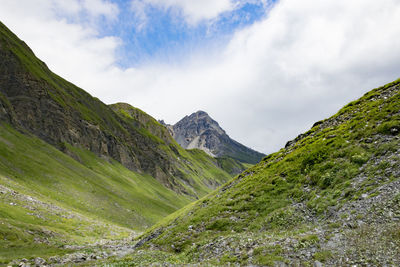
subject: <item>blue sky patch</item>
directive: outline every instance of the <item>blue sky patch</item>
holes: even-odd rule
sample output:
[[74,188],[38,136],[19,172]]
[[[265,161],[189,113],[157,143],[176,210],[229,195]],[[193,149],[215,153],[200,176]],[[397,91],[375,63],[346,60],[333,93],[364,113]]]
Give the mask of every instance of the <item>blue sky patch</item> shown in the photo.
[[118,64],[124,68],[137,66],[156,61],[164,63],[178,62],[184,60],[187,55],[192,53],[201,49],[210,48],[222,45],[229,41],[232,34],[237,30],[252,24],[265,16],[266,8],[264,4],[260,1],[249,2],[242,4],[233,11],[223,13],[217,18],[210,21],[202,21],[195,25],[191,25],[187,24],[182,13],[173,8],[168,9],[147,5],[145,9],[146,21],[143,27],[140,27],[140,18],[136,17],[132,10],[130,1],[115,0],[114,3],[118,4],[120,12],[117,21],[104,21],[100,31],[101,36],[118,36],[123,42],[118,52]]

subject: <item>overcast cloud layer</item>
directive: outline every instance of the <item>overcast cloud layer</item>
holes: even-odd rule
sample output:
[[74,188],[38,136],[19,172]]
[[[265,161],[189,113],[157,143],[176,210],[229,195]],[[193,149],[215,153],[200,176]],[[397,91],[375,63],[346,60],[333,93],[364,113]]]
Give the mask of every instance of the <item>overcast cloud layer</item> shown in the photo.
[[[400,77],[400,0],[283,0],[273,6],[262,20],[235,32],[227,43],[211,49],[207,47],[193,54],[188,54],[185,61],[162,63],[155,61],[133,68],[122,69],[118,63],[117,52],[123,41],[117,35],[101,36],[98,28],[114,22],[121,11],[117,4],[101,0],[73,0],[67,1],[45,0],[0,0],[0,20],[24,40],[51,69],[107,103],[127,102],[142,109],[153,116],[173,124],[183,116],[198,110],[205,110],[236,140],[265,153],[273,152],[281,147],[289,140],[307,129],[315,122],[333,114],[344,105],[371,89]],[[174,10],[183,16],[184,22],[192,27],[197,24],[218,19],[221,14],[233,11],[240,1],[218,0],[209,1],[191,0],[167,0],[133,0],[132,5],[132,16],[142,16],[141,27],[146,16],[143,8],[147,5],[158,5],[167,10]]]

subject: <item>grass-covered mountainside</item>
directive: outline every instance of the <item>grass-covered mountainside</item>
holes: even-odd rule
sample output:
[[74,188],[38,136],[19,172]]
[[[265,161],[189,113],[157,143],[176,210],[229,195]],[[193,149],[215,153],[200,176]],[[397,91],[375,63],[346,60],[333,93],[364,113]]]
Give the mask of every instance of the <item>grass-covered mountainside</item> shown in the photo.
[[254,164],[245,163],[240,161],[236,159],[234,159],[228,156],[223,156],[221,157],[217,157],[216,159],[218,163],[218,166],[227,172],[233,175],[236,175],[253,166]]
[[162,125],[146,114],[137,112],[135,118],[130,117],[127,113],[114,111],[119,105],[109,107],[86,92],[51,72],[43,62],[38,59],[26,44],[0,23],[0,118],[2,122],[6,122],[21,131],[29,132],[61,150],[74,156],[68,148],[67,144],[88,150],[101,157],[117,161],[129,169],[139,173],[151,175],[167,187],[177,192],[192,196],[199,196],[210,190],[206,184],[215,182],[226,181],[230,177],[225,173],[221,173],[203,182],[201,171],[197,171],[191,162],[193,158],[184,151],[170,138],[166,137],[167,132]]
[[26,136],[8,126],[0,126],[0,263],[14,257],[25,257],[33,255],[42,256],[65,245],[90,243],[103,239],[120,239],[141,230],[190,201],[190,200],[167,189],[151,176],[136,174],[130,171],[117,162],[103,161],[91,152],[71,147],[80,158],[83,165],[38,138]]
[[[4,123],[8,123],[17,129],[34,135],[73,157],[79,161],[79,157],[69,147],[71,146],[88,150],[105,159],[117,161],[127,168],[136,172],[150,175],[172,190],[193,197],[201,196],[210,190],[209,183],[219,184],[228,180],[230,176],[219,169],[217,162],[210,157],[211,166],[204,166],[200,169],[193,156],[182,149],[169,135],[167,130],[154,119],[147,114],[125,104],[117,104],[110,107],[90,95],[83,90],[68,82],[50,71],[44,63],[38,59],[24,42],[20,40],[2,24],[0,24],[0,118]],[[122,112],[122,106],[128,109],[135,110],[135,114],[127,112]]]
[[140,238],[137,244],[138,250],[123,261],[117,261],[116,266],[127,264],[148,264],[156,262],[182,263],[199,263],[217,265],[237,264],[257,266],[287,265],[318,266],[322,263],[334,266],[360,265],[385,266],[400,266],[400,80],[371,91],[358,100],[350,103],[329,119],[318,122],[307,132],[288,142],[285,148],[264,158],[260,163],[242,173],[230,182],[202,199],[169,216]]
[[16,258],[48,257],[71,252],[90,246],[130,238],[176,210],[201,197],[228,181],[232,176],[221,168],[218,161],[201,150],[186,150],[179,146],[169,134],[168,130],[149,115],[126,104],[108,106],[50,71],[43,62],[36,58],[27,45],[0,23],[0,265]]
[[162,126],[159,122],[145,112],[126,103],[115,103],[117,104],[110,105],[111,109],[124,118],[131,124],[136,128],[140,129],[143,133],[143,134],[155,137],[157,137],[162,140],[156,140],[160,143],[164,143],[168,145],[173,144],[176,148],[176,143],[170,134],[167,128]]

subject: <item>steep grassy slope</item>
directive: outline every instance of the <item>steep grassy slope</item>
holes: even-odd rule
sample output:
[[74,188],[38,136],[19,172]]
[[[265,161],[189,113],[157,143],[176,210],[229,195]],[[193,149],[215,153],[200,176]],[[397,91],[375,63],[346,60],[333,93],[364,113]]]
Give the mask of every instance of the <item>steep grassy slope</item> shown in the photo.
[[227,156],[223,157],[218,157],[216,158],[219,166],[224,170],[229,173],[233,175],[236,175],[253,166],[253,164],[246,163],[240,162],[240,161]]
[[[127,168],[136,172],[153,176],[165,186],[180,194],[185,194],[192,197],[198,197],[210,191],[208,178],[203,182],[199,174],[201,170],[197,170],[191,165],[198,165],[193,157],[186,158],[180,154],[182,150],[176,150],[176,143],[172,143],[167,139],[171,139],[164,127],[157,123],[148,124],[156,120],[144,113],[136,113],[137,119],[128,118],[122,114],[114,111],[108,106],[79,88],[51,72],[43,62],[38,59],[26,44],[0,23],[0,121],[9,123],[18,130],[31,133],[50,144],[67,153],[68,144],[78,148],[86,149],[103,158],[117,161]],[[214,184],[221,184],[229,179],[230,175],[222,172]]]
[[101,239],[117,239],[121,237],[126,237],[134,230],[141,231],[158,220],[191,201],[188,197],[180,196],[166,188],[155,179],[147,175],[141,175],[128,170],[116,161],[110,162],[100,159],[91,152],[70,147],[80,159],[82,164],[42,141],[34,137],[28,137],[14,130],[8,126],[0,126],[0,236],[1,234],[0,258],[14,256],[9,254],[11,247],[16,256],[20,252],[28,251],[32,247],[51,247],[73,243],[80,244],[97,241]]
[[172,184],[177,187],[185,188],[187,194],[193,196],[202,196],[229,180],[233,174],[229,168],[225,168],[221,165],[219,160],[208,155],[204,152],[198,149],[188,150],[183,149],[172,137],[167,129],[157,121],[146,113],[139,109],[125,103],[118,103],[110,106],[127,124],[132,126],[143,135],[152,139],[153,143],[157,145],[163,155],[168,161],[173,162],[176,169],[173,176],[180,179],[174,179],[180,184]]
[[6,263],[12,258],[47,256],[65,252],[64,246],[68,244],[82,245],[105,240],[117,240],[128,237],[142,231],[162,218],[189,203],[205,195],[230,179],[231,175],[219,167],[217,160],[198,150],[186,151],[176,143],[165,128],[149,115],[130,106],[135,112],[128,116],[119,110],[114,110],[89,94],[51,72],[44,63],[37,59],[29,47],[0,23],[0,262]]
[[400,112],[400,80],[371,91],[358,100],[347,105],[331,118],[316,123],[312,129],[288,143],[284,149],[268,156],[255,166],[249,169],[213,193],[170,216],[142,237],[137,246],[143,249],[150,248],[154,250],[138,252],[121,263],[125,264],[138,262],[142,264],[159,261],[186,263],[191,262],[202,262],[218,265],[233,263],[264,265],[273,265],[278,262],[311,265],[318,261],[333,265],[370,264],[375,265],[400,264]]
[[[78,161],[61,152],[38,138],[19,133],[10,126],[2,125],[0,129],[0,237],[0,262],[8,263],[11,258],[53,255],[62,253],[66,244],[85,244],[97,242],[102,239],[113,240],[124,238],[143,230],[169,214],[194,200],[186,195],[179,195],[165,187],[154,178],[146,174],[138,174],[127,169],[118,162],[101,159],[91,152],[66,144],[65,150],[79,160]],[[207,194],[207,188],[217,187],[217,181],[211,177],[228,176],[225,172],[215,167],[214,159],[199,150],[181,152],[187,160],[192,162],[192,168],[200,173],[194,179],[198,183],[191,185],[199,195]]]
[[154,140],[160,143],[164,143],[168,145],[173,144],[176,146],[176,143],[170,134],[166,127],[165,127],[152,117],[143,111],[130,105],[126,103],[118,103],[110,105],[111,109],[121,116],[123,118],[128,121],[128,123],[138,129],[145,135],[157,137],[162,140]]

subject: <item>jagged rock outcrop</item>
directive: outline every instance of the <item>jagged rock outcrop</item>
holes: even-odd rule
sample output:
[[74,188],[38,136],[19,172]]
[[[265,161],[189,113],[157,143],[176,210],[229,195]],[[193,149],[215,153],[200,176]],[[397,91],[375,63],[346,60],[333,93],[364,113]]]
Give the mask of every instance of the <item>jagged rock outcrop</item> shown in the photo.
[[189,149],[197,148],[202,150],[214,157],[218,157],[227,156],[242,162],[254,164],[260,161],[265,155],[249,148],[230,138],[217,122],[210,117],[205,111],[199,111],[185,117],[174,125],[165,125],[170,131],[177,142],[183,147]]

